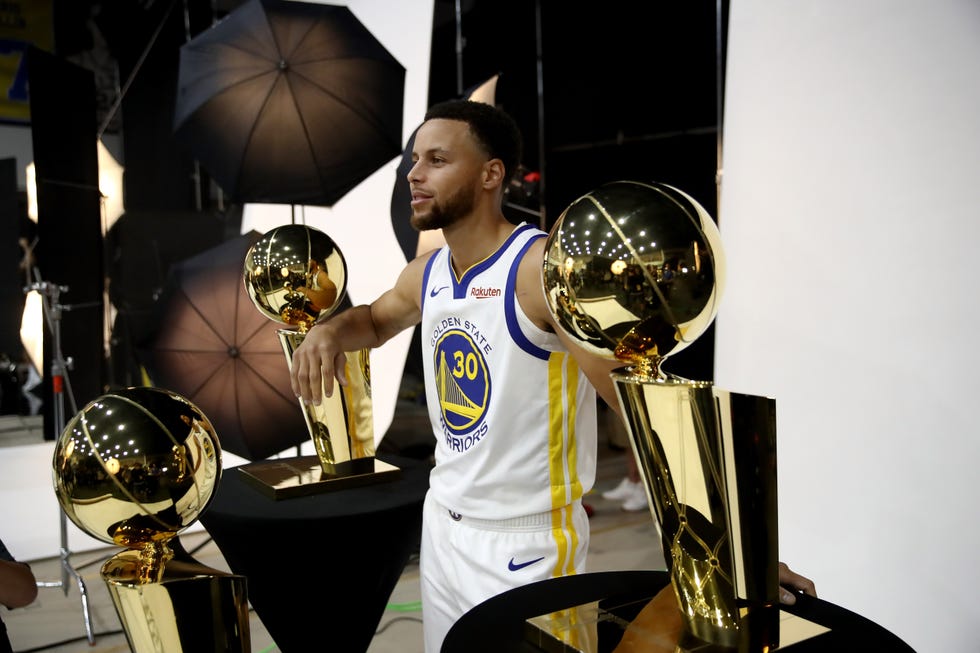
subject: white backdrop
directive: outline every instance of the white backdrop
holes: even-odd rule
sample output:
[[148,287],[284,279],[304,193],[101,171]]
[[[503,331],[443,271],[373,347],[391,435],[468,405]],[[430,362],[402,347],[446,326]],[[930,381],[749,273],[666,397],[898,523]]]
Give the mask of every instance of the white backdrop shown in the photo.
[[728,260],[728,287],[717,318],[716,383],[726,389],[775,397],[777,402],[780,558],[815,580],[820,596],[881,623],[921,653],[978,650],[975,625],[980,619],[976,588],[980,585],[977,464],[980,452],[975,406],[980,353],[975,332],[980,310],[974,277],[980,230],[980,4],[972,0],[865,0],[861,2],[735,0],[731,3],[724,139],[724,168],[719,221]]

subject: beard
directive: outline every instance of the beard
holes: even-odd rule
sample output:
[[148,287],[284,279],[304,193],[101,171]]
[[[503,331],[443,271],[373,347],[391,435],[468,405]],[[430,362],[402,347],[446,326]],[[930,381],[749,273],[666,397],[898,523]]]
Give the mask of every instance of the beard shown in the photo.
[[475,203],[473,195],[467,188],[460,188],[448,197],[444,204],[434,200],[426,213],[413,212],[410,221],[411,226],[418,231],[423,231],[447,228],[457,222],[465,216],[472,212]]

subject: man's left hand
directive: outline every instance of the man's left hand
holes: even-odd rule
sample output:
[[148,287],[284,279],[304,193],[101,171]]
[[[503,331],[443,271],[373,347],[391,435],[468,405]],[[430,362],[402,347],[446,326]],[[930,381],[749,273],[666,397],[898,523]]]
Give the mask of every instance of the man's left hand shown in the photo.
[[780,601],[784,604],[791,605],[795,604],[797,599],[796,594],[801,593],[816,597],[815,585],[812,580],[794,572],[784,562],[779,562]]

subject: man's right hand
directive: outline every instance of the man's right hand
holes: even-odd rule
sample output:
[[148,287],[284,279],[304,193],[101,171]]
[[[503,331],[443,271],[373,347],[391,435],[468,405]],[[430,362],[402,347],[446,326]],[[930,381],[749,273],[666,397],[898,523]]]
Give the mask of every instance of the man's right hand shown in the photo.
[[320,405],[324,397],[332,397],[334,386],[334,378],[342,387],[348,383],[345,374],[346,364],[346,355],[338,346],[332,329],[326,324],[313,327],[306,333],[300,346],[293,352],[290,373],[291,386],[294,394],[306,404]]

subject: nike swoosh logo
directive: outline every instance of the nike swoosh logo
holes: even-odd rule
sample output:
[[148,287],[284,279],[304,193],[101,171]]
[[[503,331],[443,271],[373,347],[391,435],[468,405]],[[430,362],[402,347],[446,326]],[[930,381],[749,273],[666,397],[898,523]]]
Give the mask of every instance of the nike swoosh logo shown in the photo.
[[430,292],[430,297],[434,297],[440,293],[443,290],[447,289],[450,286],[443,286],[439,288],[433,288]]
[[508,569],[511,571],[517,571],[524,568],[537,563],[545,559],[543,557],[539,557],[539,558],[520,563],[516,563],[512,557],[508,564]]

